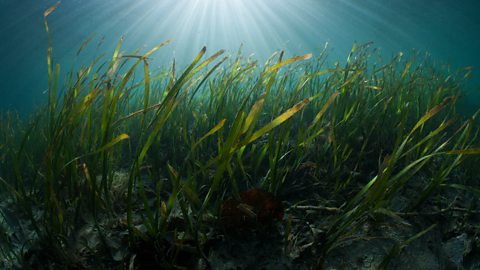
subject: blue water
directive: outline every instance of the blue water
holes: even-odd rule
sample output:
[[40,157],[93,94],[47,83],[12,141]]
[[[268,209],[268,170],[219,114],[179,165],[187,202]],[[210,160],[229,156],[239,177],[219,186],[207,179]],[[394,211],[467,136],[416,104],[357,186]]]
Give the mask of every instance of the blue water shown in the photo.
[[[126,36],[123,49],[128,52],[140,47],[144,52],[157,43],[174,38],[173,43],[162,49],[155,56],[154,66],[168,66],[173,58],[181,65],[188,63],[205,44],[211,54],[221,48],[233,54],[242,43],[245,55],[254,54],[254,58],[263,60],[276,50],[285,50],[288,55],[302,54],[310,52],[319,53],[327,41],[331,49],[330,58],[343,60],[354,42],[364,43],[372,42],[386,59],[400,51],[409,52],[413,50],[428,51],[436,63],[452,64],[452,68],[474,66],[473,75],[467,86],[469,93],[463,104],[470,110],[479,108],[480,64],[480,20],[478,16],[480,1],[474,0],[251,0],[65,0],[48,18],[53,40],[55,60],[61,65],[63,74],[71,70],[72,65],[84,63],[103,53],[111,54],[120,36]],[[0,0],[0,110],[9,109],[26,112],[45,101],[45,91],[47,87],[46,64],[47,40],[42,19],[42,12],[57,1],[47,0]],[[92,35],[95,35],[89,48],[78,57],[76,53],[81,43]]]

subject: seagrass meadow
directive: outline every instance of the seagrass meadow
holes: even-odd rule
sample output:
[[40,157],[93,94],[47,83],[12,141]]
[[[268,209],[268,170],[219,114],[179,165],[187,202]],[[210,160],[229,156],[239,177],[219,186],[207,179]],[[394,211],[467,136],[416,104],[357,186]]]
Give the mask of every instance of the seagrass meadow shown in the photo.
[[[175,61],[159,68],[151,68],[151,59],[169,45],[169,40],[147,49],[125,51],[120,40],[114,49],[61,77],[49,31],[48,16],[56,9],[55,5],[43,12],[44,24],[49,40],[47,60],[48,91],[46,103],[25,117],[11,111],[0,112],[0,269],[475,269],[480,266],[480,178],[480,149],[478,109],[472,114],[459,113],[458,104],[472,68],[453,70],[436,66],[429,56],[419,53],[407,55],[400,53],[386,59],[370,44],[353,44],[350,52],[337,62],[328,61],[328,46],[321,53],[290,56],[279,50],[263,63],[244,55],[241,49],[235,53],[198,48],[198,53],[185,68],[176,67]],[[79,56],[89,45],[90,39],[79,47]]]

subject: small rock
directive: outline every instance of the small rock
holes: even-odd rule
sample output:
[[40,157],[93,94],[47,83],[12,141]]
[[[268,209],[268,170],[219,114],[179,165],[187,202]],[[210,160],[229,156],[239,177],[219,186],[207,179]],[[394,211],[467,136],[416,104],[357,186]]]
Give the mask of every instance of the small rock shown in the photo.
[[442,245],[446,254],[449,258],[451,263],[453,263],[455,267],[460,268],[463,263],[465,256],[471,251],[472,245],[472,241],[468,237],[466,233],[464,233],[456,237],[450,239]]

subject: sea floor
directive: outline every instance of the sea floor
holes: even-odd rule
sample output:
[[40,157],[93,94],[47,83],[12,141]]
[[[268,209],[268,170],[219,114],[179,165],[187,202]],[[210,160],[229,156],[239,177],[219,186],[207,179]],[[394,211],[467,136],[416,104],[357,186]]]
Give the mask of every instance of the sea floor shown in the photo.
[[[235,230],[223,228],[220,221],[209,221],[210,227],[203,230],[199,246],[182,231],[182,219],[179,212],[172,213],[170,227],[165,239],[160,239],[163,246],[177,247],[164,252],[175,252],[175,262],[177,269],[376,269],[384,267],[388,269],[480,269],[480,206],[474,197],[450,190],[437,195],[433,201],[415,212],[409,212],[404,209],[415,189],[413,184],[391,203],[395,212],[378,213],[369,217],[355,230],[339,241],[322,260],[322,248],[327,238],[328,229],[335,215],[342,211],[338,206],[340,201],[322,199],[322,195],[309,192],[308,182],[304,182],[303,187],[279,196],[285,208],[285,218],[267,227],[252,227]],[[128,244],[128,228],[126,224],[126,213],[122,212],[121,203],[117,202],[116,216],[99,215],[96,221],[88,212],[81,218],[84,222],[77,227],[62,251],[43,240],[37,239],[28,218],[17,216],[15,202],[3,200],[0,204],[2,215],[0,222],[13,229],[5,232],[23,261],[23,265],[14,264],[15,258],[0,258],[0,268],[8,269],[163,269],[155,261],[158,252],[152,243],[156,241],[138,241],[134,255]],[[443,209],[437,208],[434,200],[450,202],[450,207]],[[146,231],[137,213],[135,220],[137,231]],[[118,172],[118,181],[126,181],[128,174]],[[314,205],[303,203],[308,201],[322,202]],[[418,177],[414,183],[422,184],[422,178]]]

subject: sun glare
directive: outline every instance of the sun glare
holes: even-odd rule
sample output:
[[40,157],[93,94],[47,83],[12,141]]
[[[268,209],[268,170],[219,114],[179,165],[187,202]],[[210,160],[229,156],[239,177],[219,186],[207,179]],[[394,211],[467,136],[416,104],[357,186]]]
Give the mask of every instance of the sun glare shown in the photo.
[[[152,7],[130,26],[133,32],[137,29],[148,34],[148,46],[162,39],[175,39],[174,43],[176,56],[185,55],[187,59],[200,48],[206,45],[209,50],[226,49],[233,52],[243,44],[247,54],[253,52],[260,58],[268,57],[274,50],[298,48],[298,53],[304,53],[299,49],[302,38],[313,32],[307,18],[319,18],[319,14],[314,14],[299,3],[284,0],[180,0],[178,1],[163,1]],[[148,29],[141,27],[144,25],[150,25]],[[152,29],[151,25],[156,25]]]

